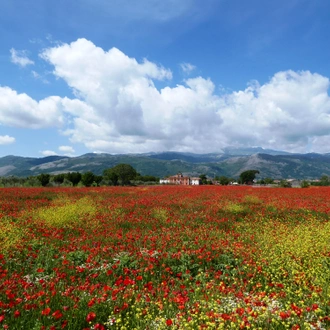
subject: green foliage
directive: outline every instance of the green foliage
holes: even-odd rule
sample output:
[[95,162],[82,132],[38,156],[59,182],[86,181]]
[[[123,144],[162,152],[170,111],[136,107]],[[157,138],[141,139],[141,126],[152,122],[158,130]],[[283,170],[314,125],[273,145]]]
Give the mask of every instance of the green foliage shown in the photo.
[[219,183],[219,184],[224,185],[228,185],[231,181],[231,179],[225,176],[219,176],[221,177],[216,177],[216,181],[220,182]]
[[67,259],[71,261],[74,265],[79,266],[85,263],[88,257],[88,252],[80,250],[76,250],[76,251],[69,252],[67,256]]
[[285,188],[291,188],[292,186],[290,182],[286,180],[281,180],[279,184],[280,187]]
[[138,173],[136,177],[135,178],[136,181],[149,182],[159,182],[159,178],[155,176],[149,175],[142,175]]
[[62,184],[63,183],[65,178],[65,174],[61,173],[63,174],[58,174],[53,176],[53,182],[58,185]]
[[330,178],[328,176],[324,175],[320,178],[320,185],[323,186],[329,186],[330,184]]
[[264,178],[258,181],[260,182],[257,183],[264,185],[272,184],[274,183],[274,179],[270,178],[271,177],[267,177],[265,178]]
[[93,186],[92,185],[95,180],[95,176],[91,171],[87,171],[89,172],[86,172],[82,175],[81,180],[82,184],[87,187]]
[[77,172],[70,172],[66,174],[65,177],[68,180],[74,185],[72,186],[75,186],[80,182],[82,177],[81,173]]
[[39,175],[38,174],[37,179],[40,181],[41,185],[45,187],[46,186],[47,186],[50,180],[50,174],[43,173]]
[[61,185],[61,186],[66,187],[72,187],[73,185],[73,183],[69,180],[66,178],[64,178],[64,180],[62,184]]
[[303,180],[300,185],[302,189],[303,188],[307,188],[311,185],[310,184],[307,180]]
[[205,174],[201,174],[199,177],[201,180],[201,184],[204,184],[202,185],[207,184],[207,176]]
[[118,184],[118,178],[119,180],[117,173],[114,172],[112,168],[111,168],[104,170],[103,175],[105,180],[111,181],[110,182],[111,185],[117,186]]
[[97,185],[98,185],[102,182],[103,178],[103,176],[99,175],[94,175],[94,181],[96,184]]
[[253,184],[253,182],[257,174],[261,173],[257,170],[248,170],[243,172],[240,175],[240,180],[242,184]]
[[25,178],[21,178],[14,176],[11,176],[7,177],[1,177],[0,180],[0,186],[5,187],[13,187],[18,186],[16,187],[23,186],[26,180]]
[[41,184],[40,180],[36,177],[30,176],[32,177],[28,177],[24,182],[23,186],[28,187],[37,187],[41,186]]
[[130,184],[130,180],[132,180],[136,178],[137,174],[136,170],[130,165],[128,164],[119,164],[115,166],[115,167],[104,170],[103,174],[105,178],[109,180],[116,186],[119,180],[123,186],[124,185]]

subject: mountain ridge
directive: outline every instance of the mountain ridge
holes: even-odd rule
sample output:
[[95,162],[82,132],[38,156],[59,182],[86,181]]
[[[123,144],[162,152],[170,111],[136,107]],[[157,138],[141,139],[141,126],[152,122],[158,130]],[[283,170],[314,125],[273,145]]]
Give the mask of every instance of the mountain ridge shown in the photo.
[[103,170],[121,163],[131,164],[141,175],[154,175],[160,177],[171,175],[181,172],[188,175],[196,175],[205,174],[210,177],[221,176],[238,177],[241,172],[251,169],[255,169],[260,171],[259,177],[270,177],[279,179],[286,178],[293,178],[300,179],[305,178],[314,179],[326,175],[330,175],[330,153],[321,154],[317,153],[289,153],[284,151],[265,149],[259,147],[247,148],[229,148],[223,148],[220,152],[201,154],[171,151],[136,154],[125,154],[89,153],[75,157],[57,155],[37,158],[8,155],[0,158],[0,176],[16,176],[20,177],[37,175],[43,173],[56,174],[70,172],[82,172],[91,171],[96,174],[101,175]]

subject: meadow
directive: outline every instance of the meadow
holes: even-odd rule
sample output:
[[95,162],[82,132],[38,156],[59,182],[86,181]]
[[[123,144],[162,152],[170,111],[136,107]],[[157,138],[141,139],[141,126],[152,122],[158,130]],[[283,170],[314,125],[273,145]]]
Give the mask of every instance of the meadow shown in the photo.
[[56,188],[0,188],[0,329],[130,329],[330,329],[330,188],[325,187],[301,189],[203,186],[196,187],[170,186],[156,187]]

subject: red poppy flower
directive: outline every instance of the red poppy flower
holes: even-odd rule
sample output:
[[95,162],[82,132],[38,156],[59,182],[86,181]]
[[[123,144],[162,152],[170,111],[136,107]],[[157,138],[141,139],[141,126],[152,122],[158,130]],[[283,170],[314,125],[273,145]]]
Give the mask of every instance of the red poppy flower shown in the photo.
[[92,322],[96,317],[96,314],[94,312],[90,312],[90,314],[89,312],[86,318],[87,323],[88,322]]
[[49,314],[51,310],[48,306],[47,308],[44,309],[41,314],[44,315],[49,315]]
[[287,312],[282,312],[284,311],[280,312],[280,314],[279,314],[282,320],[289,318],[291,313],[289,311]]
[[171,319],[167,319],[166,321],[166,325],[169,326],[170,326],[174,323],[173,322]]
[[60,319],[63,315],[60,310],[56,310],[52,315],[55,319]]

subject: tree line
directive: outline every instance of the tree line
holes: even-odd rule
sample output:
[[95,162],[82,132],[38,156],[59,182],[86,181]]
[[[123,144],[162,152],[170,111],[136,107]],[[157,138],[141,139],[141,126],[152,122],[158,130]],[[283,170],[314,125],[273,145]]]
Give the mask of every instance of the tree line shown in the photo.
[[[77,172],[73,172],[54,174],[42,173],[36,176],[20,177],[13,176],[5,177],[0,177],[0,187],[25,187],[52,186],[83,186],[87,187],[96,186],[138,185],[145,184],[155,184],[159,182],[159,177],[148,175],[142,175],[135,170],[130,164],[119,164],[111,168],[108,168],[103,171],[103,175],[96,175],[91,170],[83,173]],[[222,185],[228,185],[234,182],[241,184],[251,184],[256,183],[262,185],[275,184],[274,179],[267,177],[256,180],[256,175],[260,173],[258,170],[248,170],[241,173],[238,179],[224,176],[217,176],[211,180],[204,173],[199,176],[201,184],[211,184],[216,183]],[[301,180],[301,187],[306,188],[311,185],[316,186],[330,186],[330,178],[324,174],[319,180],[315,181]],[[291,187],[291,183],[286,180],[280,180],[278,186],[287,188]]]
[[87,187],[96,186],[104,186],[111,185],[115,186],[120,185],[146,184],[154,184],[159,182],[159,178],[151,175],[142,175],[135,170],[131,165],[125,164],[119,164],[115,166],[104,170],[102,175],[96,175],[91,170],[83,173],[77,172],[73,172],[54,174],[42,173],[36,176],[22,177],[11,176],[7,177],[0,177],[0,187],[18,187],[59,186],[83,186]]

